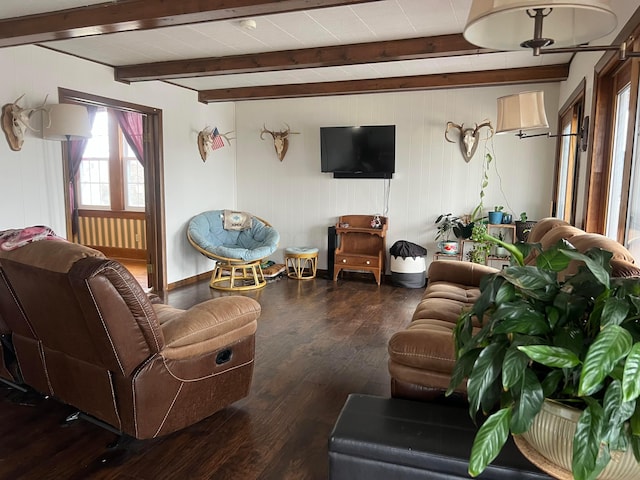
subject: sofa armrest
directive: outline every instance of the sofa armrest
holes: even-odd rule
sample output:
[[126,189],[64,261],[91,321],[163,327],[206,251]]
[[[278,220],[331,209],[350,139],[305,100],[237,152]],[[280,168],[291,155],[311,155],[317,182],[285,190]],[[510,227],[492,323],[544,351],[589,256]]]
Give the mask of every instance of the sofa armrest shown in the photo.
[[447,282],[471,286],[479,286],[482,278],[487,274],[500,272],[499,270],[489,266],[477,264],[472,262],[445,260],[436,260],[430,264],[427,276],[429,282],[434,282],[438,281]]
[[391,361],[408,367],[448,374],[452,372],[455,362],[455,349],[453,339],[453,325],[437,320],[427,320],[418,325],[413,325],[407,329],[396,333],[392,336],[388,344],[389,357]]
[[175,360],[208,353],[227,346],[247,336],[254,335],[257,327],[257,320],[261,311],[260,304],[251,298],[238,296],[216,298],[200,303],[185,311],[176,309],[166,312],[173,307],[161,306],[163,320],[161,327],[165,341],[165,347],[161,352],[167,358]]

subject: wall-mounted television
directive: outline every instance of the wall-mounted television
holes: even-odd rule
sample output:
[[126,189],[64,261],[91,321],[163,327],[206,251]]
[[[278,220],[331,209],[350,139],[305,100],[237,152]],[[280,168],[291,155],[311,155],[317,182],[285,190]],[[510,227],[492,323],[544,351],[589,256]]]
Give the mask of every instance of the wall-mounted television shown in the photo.
[[384,178],[391,179],[395,170],[395,125],[380,125],[378,126],[327,127],[320,127],[321,151],[321,171],[333,173],[334,178]]

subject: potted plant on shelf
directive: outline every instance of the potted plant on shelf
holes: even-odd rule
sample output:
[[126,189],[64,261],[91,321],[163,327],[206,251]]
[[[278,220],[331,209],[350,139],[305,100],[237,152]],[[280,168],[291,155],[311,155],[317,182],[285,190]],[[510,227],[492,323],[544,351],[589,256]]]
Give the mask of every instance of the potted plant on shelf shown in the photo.
[[502,206],[495,206],[493,211],[488,212],[488,219],[490,224],[502,224],[503,212],[504,207]]
[[535,221],[528,220],[527,213],[521,211],[519,220],[516,220],[515,224],[516,230],[516,238],[521,242],[526,242],[529,233],[535,224],[537,222]]
[[438,216],[435,222],[437,232],[435,238],[440,252],[449,255],[458,255],[458,240],[452,240],[450,235],[455,234],[454,230],[457,226],[460,220],[458,216],[454,216],[450,213],[446,214],[442,214]]
[[[550,249],[539,253],[535,266],[523,266],[523,258],[534,246],[527,244],[503,244],[511,254],[512,266],[486,277],[481,284],[481,294],[471,309],[461,315],[454,333],[457,360],[452,375],[449,393],[466,378],[470,414],[474,419],[478,411],[493,412],[478,430],[470,456],[469,473],[476,477],[496,457],[511,432],[522,451],[533,460],[523,445],[544,451],[544,445],[534,445],[547,411],[559,408],[568,410],[561,417],[575,417],[575,434],[568,436],[573,442],[567,453],[570,459],[554,458],[568,440],[552,430],[546,460],[558,462],[558,469],[577,480],[610,478],[618,480],[640,478],[640,320],[640,281],[636,278],[611,278],[610,252],[595,248],[582,255],[566,242],[562,241]],[[583,262],[576,274],[564,278],[562,273],[572,261]],[[544,462],[537,464],[544,470]]]
[[504,241],[504,237],[500,231],[497,237],[493,236],[488,233],[487,225],[483,223],[476,223],[473,228],[473,232],[471,238],[473,242],[473,248],[468,252],[468,257],[471,262],[481,264],[486,264],[487,257],[491,251],[492,243],[504,250],[502,253],[506,255],[511,255],[514,261],[522,263],[524,260],[524,254],[512,244]]
[[[506,248],[499,244],[496,244],[495,251],[496,256],[501,257],[506,257],[508,254]],[[497,235],[498,240],[499,240],[504,243],[504,233],[500,230]]]
[[485,264],[491,249],[491,238],[487,233],[487,226],[483,223],[476,223],[473,228],[471,239],[474,243],[472,248],[468,254],[469,260],[474,263]]

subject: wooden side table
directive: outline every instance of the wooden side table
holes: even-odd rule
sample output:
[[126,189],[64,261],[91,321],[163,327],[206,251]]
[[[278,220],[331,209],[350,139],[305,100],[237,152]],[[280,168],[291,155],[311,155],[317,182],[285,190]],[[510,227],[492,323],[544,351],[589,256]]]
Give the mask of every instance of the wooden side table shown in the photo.
[[370,215],[346,215],[340,217],[336,229],[336,233],[339,237],[339,246],[335,251],[335,260],[333,280],[336,281],[341,270],[365,271],[373,274],[379,286],[385,266],[386,254],[386,234],[388,225],[387,218],[380,216],[380,228],[374,228],[370,227],[374,216]]

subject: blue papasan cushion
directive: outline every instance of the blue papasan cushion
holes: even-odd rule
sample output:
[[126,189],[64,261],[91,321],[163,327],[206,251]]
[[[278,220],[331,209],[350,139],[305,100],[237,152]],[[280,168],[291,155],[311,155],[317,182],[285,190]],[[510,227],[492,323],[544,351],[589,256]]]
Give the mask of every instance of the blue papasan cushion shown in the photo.
[[224,230],[223,225],[223,210],[214,210],[201,213],[192,218],[188,226],[188,232],[190,237],[199,247],[215,256],[236,259],[246,261],[252,261],[265,258],[276,251],[279,240],[279,233],[272,227],[267,225],[257,218],[253,216],[251,229],[242,230]]

